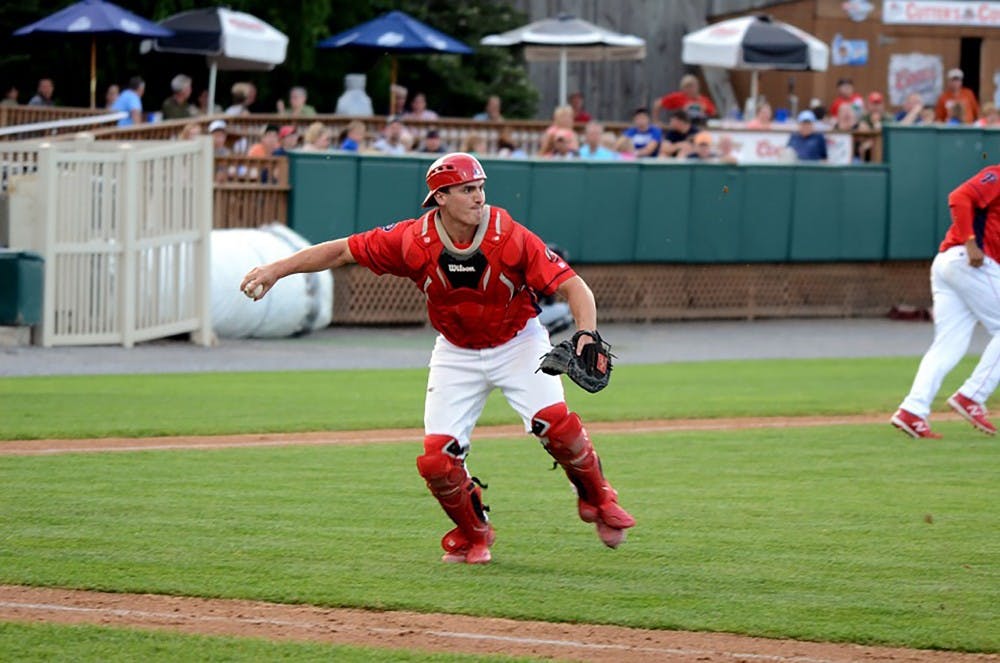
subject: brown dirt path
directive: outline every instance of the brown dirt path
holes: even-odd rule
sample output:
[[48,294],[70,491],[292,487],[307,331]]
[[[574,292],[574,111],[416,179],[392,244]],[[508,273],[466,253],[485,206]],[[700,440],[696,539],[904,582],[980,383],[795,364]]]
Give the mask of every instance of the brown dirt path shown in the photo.
[[[727,634],[636,629],[612,626],[551,623],[453,615],[335,609],[240,600],[107,593],[74,590],[0,585],[0,621],[88,624],[176,631],[195,634],[236,636],[416,650],[539,657],[556,660],[622,663],[661,661],[812,663],[881,662],[1000,662],[1000,656],[756,638]],[[95,440],[35,440],[0,442],[0,455],[27,455],[303,445],[368,444],[420,440],[423,432],[414,428],[365,431],[160,438],[111,438]],[[592,433],[641,433],[886,423],[885,415],[788,418],[746,418],[589,423]],[[478,438],[506,438],[526,435],[518,425],[477,428]]]

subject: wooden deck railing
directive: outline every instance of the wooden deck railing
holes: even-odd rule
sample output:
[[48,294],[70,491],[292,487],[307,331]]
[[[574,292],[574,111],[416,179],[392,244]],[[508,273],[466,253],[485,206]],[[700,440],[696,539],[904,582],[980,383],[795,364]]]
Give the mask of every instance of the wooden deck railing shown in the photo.
[[287,223],[287,201],[290,188],[287,175],[288,166],[286,157],[257,158],[238,156],[234,157],[215,157],[216,171],[214,189],[213,228],[254,228],[269,223]]

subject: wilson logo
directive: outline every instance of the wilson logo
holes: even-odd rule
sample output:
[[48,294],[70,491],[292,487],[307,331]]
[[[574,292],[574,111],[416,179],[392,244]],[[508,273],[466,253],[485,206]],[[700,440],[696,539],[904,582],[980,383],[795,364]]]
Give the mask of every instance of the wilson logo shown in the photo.
[[475,267],[470,265],[448,264],[448,271],[452,273],[463,272],[472,272],[477,271]]

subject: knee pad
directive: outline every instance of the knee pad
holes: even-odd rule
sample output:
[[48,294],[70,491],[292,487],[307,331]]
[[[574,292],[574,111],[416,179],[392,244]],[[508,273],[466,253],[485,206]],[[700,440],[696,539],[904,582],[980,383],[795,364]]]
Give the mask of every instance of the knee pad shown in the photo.
[[570,461],[587,452],[591,446],[580,418],[575,412],[569,412],[565,403],[561,402],[542,409],[532,417],[532,431],[540,440],[548,452],[556,459]]
[[436,491],[458,488],[464,484],[468,477],[464,462],[468,450],[456,439],[450,436],[440,435],[427,435],[424,440],[424,454],[416,458],[418,471],[432,489]]

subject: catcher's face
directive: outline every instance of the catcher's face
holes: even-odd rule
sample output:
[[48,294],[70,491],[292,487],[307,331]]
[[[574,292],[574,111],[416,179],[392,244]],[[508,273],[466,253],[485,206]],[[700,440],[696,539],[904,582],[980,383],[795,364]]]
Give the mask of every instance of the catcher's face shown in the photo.
[[440,211],[443,216],[464,225],[473,226],[478,226],[481,220],[482,209],[485,203],[485,196],[484,179],[452,186],[446,191],[437,192],[436,197]]

